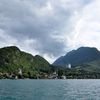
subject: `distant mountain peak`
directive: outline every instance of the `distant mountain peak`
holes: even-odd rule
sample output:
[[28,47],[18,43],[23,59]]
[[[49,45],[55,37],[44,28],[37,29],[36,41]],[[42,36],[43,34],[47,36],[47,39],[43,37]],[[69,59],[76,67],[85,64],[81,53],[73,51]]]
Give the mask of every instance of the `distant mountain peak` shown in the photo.
[[73,50],[69,52],[63,57],[58,58],[54,63],[54,65],[64,66],[69,63],[71,63],[73,65],[77,65],[92,61],[97,60],[95,59],[100,59],[100,51],[98,51],[98,49],[94,47],[81,47],[76,50]]
[[94,47],[80,47],[76,50],[94,50],[98,51],[98,49]]

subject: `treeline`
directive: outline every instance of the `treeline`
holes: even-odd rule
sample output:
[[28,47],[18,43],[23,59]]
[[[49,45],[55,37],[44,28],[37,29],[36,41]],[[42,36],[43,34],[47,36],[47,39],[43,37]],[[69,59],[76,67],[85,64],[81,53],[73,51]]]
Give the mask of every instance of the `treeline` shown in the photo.
[[71,68],[73,69],[65,69],[61,68],[63,69],[59,68],[61,69],[57,69],[58,73],[59,78],[60,77],[64,75],[65,77],[66,75],[66,79],[100,79],[100,72],[94,72],[96,71],[92,72],[91,72],[79,69]]
[[[98,71],[99,72],[93,71],[87,71],[83,69],[77,68],[69,68],[71,69],[67,68],[63,68],[51,65],[52,66],[46,67],[42,67],[44,68],[40,67],[40,68],[38,67],[39,68],[29,69],[21,68],[22,72],[22,74],[20,74],[18,70],[13,70],[9,69],[11,70],[6,69],[6,67],[2,68],[0,68],[0,79],[23,79],[27,78],[32,79],[50,79],[50,77],[51,76],[53,77],[58,76],[55,78],[60,79],[62,79],[62,76],[65,76],[67,80],[68,79],[100,79],[100,72]],[[51,79],[55,79],[53,78],[51,78]]]

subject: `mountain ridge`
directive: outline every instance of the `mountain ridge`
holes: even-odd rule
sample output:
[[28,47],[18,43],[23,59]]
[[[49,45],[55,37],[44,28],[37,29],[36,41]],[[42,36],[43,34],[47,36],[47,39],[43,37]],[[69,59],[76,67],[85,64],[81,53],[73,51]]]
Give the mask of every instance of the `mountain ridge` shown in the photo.
[[23,76],[26,77],[36,77],[38,74],[43,73],[49,73],[50,69],[50,65],[48,61],[42,57],[38,55],[34,56],[32,54],[28,53],[25,52],[20,50],[18,47],[14,46],[8,46],[10,47],[6,47],[0,48],[0,72],[5,73],[10,73],[14,74],[14,73],[18,74],[18,69],[21,69],[23,73]]
[[91,47],[81,47],[76,50],[73,50],[69,52],[64,56],[58,58],[53,64],[54,65],[55,65],[58,66],[56,65],[61,66],[66,66],[66,64],[71,63],[73,66],[85,63],[100,59],[100,52],[97,48]]

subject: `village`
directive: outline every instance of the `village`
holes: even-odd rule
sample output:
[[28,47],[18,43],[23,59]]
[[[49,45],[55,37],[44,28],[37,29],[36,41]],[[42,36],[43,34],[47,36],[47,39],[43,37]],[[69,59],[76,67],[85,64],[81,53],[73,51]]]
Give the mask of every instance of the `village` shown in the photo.
[[[40,74],[36,74],[35,77],[26,77],[24,74],[22,69],[21,68],[17,68],[19,69],[15,72],[9,72],[11,73],[5,72],[0,72],[0,79],[24,79],[28,78],[31,79],[29,78],[34,79],[66,79],[66,75],[65,77],[64,73],[60,75],[58,71],[58,70],[53,71],[55,72],[49,73],[51,74],[41,72]],[[67,64],[69,65],[66,65],[66,69],[67,68],[71,69],[71,64]],[[30,74],[29,72],[28,74]]]

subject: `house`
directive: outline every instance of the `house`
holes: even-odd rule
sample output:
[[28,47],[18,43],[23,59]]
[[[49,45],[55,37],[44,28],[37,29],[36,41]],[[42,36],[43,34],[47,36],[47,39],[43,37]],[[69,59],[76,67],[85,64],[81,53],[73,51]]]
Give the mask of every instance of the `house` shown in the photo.
[[66,65],[66,69],[67,68],[71,69],[71,64],[70,63]]
[[22,75],[22,69],[20,67],[18,70],[18,74],[21,75]]

